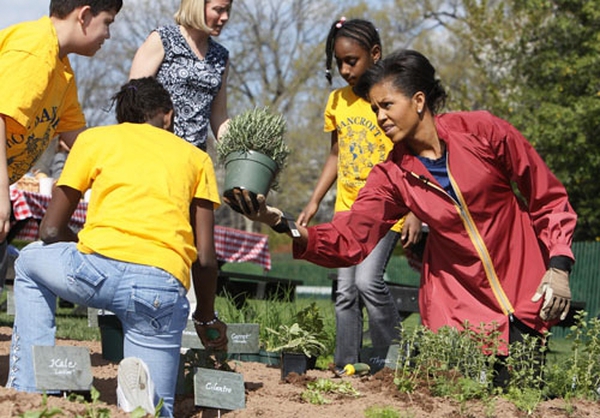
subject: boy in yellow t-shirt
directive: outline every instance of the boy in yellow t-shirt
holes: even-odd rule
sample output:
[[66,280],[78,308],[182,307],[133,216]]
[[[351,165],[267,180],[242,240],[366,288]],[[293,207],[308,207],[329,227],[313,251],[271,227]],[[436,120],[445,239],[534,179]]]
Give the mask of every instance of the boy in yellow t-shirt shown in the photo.
[[50,0],[50,16],[34,21],[16,24],[0,31],[0,143],[5,145],[0,146],[0,241],[3,245],[10,226],[11,205],[8,185],[15,182],[29,170],[57,133],[68,146],[72,145],[79,132],[85,128],[85,119],[77,97],[77,90],[73,72],[67,55],[73,53],[85,56],[93,56],[110,36],[109,28],[122,6],[122,0]]
[[[52,346],[55,342],[54,317],[57,297],[80,305],[109,310],[122,322],[124,333],[124,359],[119,368],[117,393],[120,407],[129,413],[139,406],[153,415],[160,398],[164,401],[161,416],[172,416],[182,334],[186,326],[190,308],[186,295],[190,285],[190,270],[194,262],[192,275],[197,306],[192,318],[204,346],[219,349],[227,349],[226,325],[218,320],[214,307],[218,268],[214,243],[214,209],[220,202],[213,165],[207,154],[168,131],[172,129],[173,107],[169,94],[153,77],[128,81],[116,96],[118,125],[90,128],[81,134],[71,151],[40,227],[41,242],[30,244],[21,251],[15,266],[15,314],[8,386],[23,391],[36,392],[31,346],[38,345]],[[92,192],[85,224],[77,237],[69,228],[68,222],[83,193],[90,187]],[[142,372],[144,380],[135,379]],[[142,386],[137,382],[153,382]]]

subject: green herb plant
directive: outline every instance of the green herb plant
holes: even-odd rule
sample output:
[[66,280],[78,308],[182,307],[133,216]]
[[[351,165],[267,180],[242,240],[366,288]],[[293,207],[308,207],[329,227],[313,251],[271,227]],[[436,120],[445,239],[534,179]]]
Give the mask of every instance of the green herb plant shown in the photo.
[[277,190],[277,178],[280,171],[285,168],[290,150],[285,141],[286,121],[282,115],[271,113],[268,107],[250,109],[230,119],[227,130],[216,144],[217,158],[219,163],[224,164],[228,155],[234,152],[243,152],[254,151],[262,153],[273,160],[278,165],[278,172],[271,188]]
[[[572,399],[600,400],[600,318],[586,319],[588,313],[580,312],[575,316],[575,322],[566,338],[572,340],[571,353],[553,362],[548,361],[548,347],[535,338],[524,336],[523,341],[510,344],[509,349],[510,355],[505,360],[509,373],[509,380],[506,388],[498,388],[493,385],[494,367],[499,359],[495,354],[505,342],[500,339],[498,329],[493,325],[475,327],[468,323],[463,324],[462,330],[446,327],[434,332],[419,325],[410,332],[402,331],[394,382],[398,391],[410,393],[424,386],[428,387],[433,395],[452,398],[460,402],[461,408],[466,408],[468,399],[480,399],[486,403],[486,416],[494,416],[494,399],[501,396],[512,402],[519,410],[531,415],[541,401],[553,398],[565,399],[567,413]],[[549,332],[544,338],[550,338]]]
[[316,357],[325,352],[326,346],[314,333],[302,328],[296,321],[290,326],[281,324],[277,330],[270,328],[266,330],[275,336],[276,345],[267,347],[267,350],[277,352],[302,353],[309,357]]
[[415,413],[410,410],[398,411],[393,408],[389,407],[371,406],[364,411],[365,418],[415,418]]
[[575,398],[598,400],[600,396],[600,319],[596,317],[587,320],[588,312],[580,311],[575,316],[575,323],[570,328],[570,333],[565,337],[572,341],[571,354],[563,364],[555,364],[547,370],[546,382],[548,389],[548,397],[561,397],[566,399]]
[[359,397],[360,393],[353,387],[349,381],[344,381],[334,382],[330,379],[320,378],[306,384],[307,389],[301,393],[301,397],[303,400],[312,404],[321,405],[330,403],[332,401],[328,399],[323,395],[332,395],[340,397]]

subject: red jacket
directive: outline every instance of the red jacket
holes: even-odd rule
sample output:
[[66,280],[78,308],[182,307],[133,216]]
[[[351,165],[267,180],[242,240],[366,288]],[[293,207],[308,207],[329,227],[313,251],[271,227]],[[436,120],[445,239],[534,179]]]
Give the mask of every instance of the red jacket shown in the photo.
[[[395,221],[411,211],[421,220],[429,225],[430,231],[424,255],[419,300],[420,312],[424,325],[434,330],[445,325],[460,327],[466,319],[473,325],[497,323],[504,339],[508,342],[508,321],[512,314],[530,327],[541,332],[547,330],[551,324],[543,322],[538,315],[542,302],[532,303],[531,299],[547,269],[549,257],[560,255],[574,258],[570,247],[577,216],[569,204],[566,190],[523,136],[509,123],[483,111],[444,114],[435,118],[438,135],[446,144],[448,173],[459,201],[455,202],[441,187],[420,161],[410,153],[403,143],[397,144],[386,161],[375,167],[350,211],[337,214],[331,223],[309,227],[309,241],[305,252],[295,245],[293,255],[327,267],[337,267],[359,263],[367,255]],[[517,197],[513,191],[512,183],[517,186],[524,200]]]

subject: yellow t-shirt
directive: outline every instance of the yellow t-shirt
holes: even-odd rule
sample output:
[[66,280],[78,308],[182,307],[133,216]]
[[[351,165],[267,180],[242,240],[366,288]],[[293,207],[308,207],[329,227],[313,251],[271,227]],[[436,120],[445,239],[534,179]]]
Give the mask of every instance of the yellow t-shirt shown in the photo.
[[[335,212],[348,211],[356,199],[361,188],[365,185],[367,177],[374,166],[386,159],[394,145],[378,126],[376,117],[369,103],[357,96],[350,85],[332,92],[329,97],[324,115],[324,132],[330,132],[337,131],[339,149],[338,154],[337,193],[335,208]],[[400,231],[404,220],[400,220],[392,229],[396,231]]]
[[0,30],[0,110],[0,114],[6,115],[7,156],[9,180],[13,183],[26,173],[48,146],[51,139],[58,133],[78,129],[85,126],[85,119],[78,100],[74,75],[68,58],[59,59],[59,46],[55,29],[48,16],[35,21],[25,22]]
[[97,253],[110,258],[128,262],[158,267],[176,276],[187,289],[190,285],[190,265],[198,257],[189,216],[190,203],[194,197],[211,201],[218,207],[220,200],[212,161],[207,154],[171,133],[147,124],[122,124],[88,129],[80,135],[70,153],[58,183],[85,192],[90,186],[92,190],[85,225],[79,233],[78,249],[85,253]]

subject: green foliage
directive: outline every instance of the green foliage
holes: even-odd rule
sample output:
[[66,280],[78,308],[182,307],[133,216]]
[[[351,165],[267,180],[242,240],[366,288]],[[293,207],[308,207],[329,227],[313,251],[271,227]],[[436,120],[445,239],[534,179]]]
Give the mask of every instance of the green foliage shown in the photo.
[[518,409],[525,412],[529,415],[531,415],[535,409],[538,404],[543,400],[542,392],[537,388],[533,387],[517,388],[513,387],[509,387],[505,397],[511,401]]
[[283,351],[297,353],[303,353],[310,357],[317,357],[327,352],[328,346],[326,342],[328,339],[328,335],[325,330],[324,321],[316,302],[314,301],[295,313],[294,318],[294,323],[290,325],[284,323],[279,325],[277,329],[267,327],[266,331],[274,337],[274,341],[267,347],[268,350],[278,352]]
[[267,350],[277,352],[303,353],[309,357],[316,357],[325,352],[327,347],[323,342],[319,340],[315,334],[300,327],[297,322],[291,325],[281,324],[277,330],[267,327],[267,331],[275,336],[276,342],[273,346],[267,346]]
[[275,161],[280,171],[284,168],[290,151],[285,141],[284,137],[286,130],[286,122],[283,116],[279,114],[272,114],[267,107],[248,110],[232,118],[229,123],[227,130],[216,145],[218,161],[224,163],[228,155],[232,152],[241,151],[241,152],[256,151],[261,153],[269,157]]
[[[509,348],[510,356],[505,360],[509,373],[508,385],[503,392],[493,384],[494,368],[497,359],[494,353],[499,349],[502,342],[496,328],[482,325],[476,328],[467,323],[463,324],[463,331],[443,326],[436,334],[420,325],[409,331],[403,330],[402,343],[396,366],[394,383],[399,391],[410,393],[422,385],[427,386],[433,395],[453,398],[462,404],[471,399],[481,399],[489,403],[489,413],[493,414],[491,401],[497,396],[503,396],[524,412],[530,415],[541,401],[552,398],[563,398],[567,402],[573,398],[598,400],[600,395],[600,320],[595,317],[586,321],[587,313],[581,312],[576,317],[570,333],[567,338],[573,340],[569,355],[549,356],[546,347],[541,347],[540,340],[525,335],[523,341],[512,343]],[[543,362],[544,355],[548,361]]]
[[[57,307],[56,316],[56,338],[61,339],[70,339],[82,341],[90,340],[91,341],[100,341],[100,331],[98,327],[89,327],[87,324],[87,311],[78,312],[73,308],[67,308]],[[5,310],[0,313],[0,326],[7,326],[12,327],[14,318],[14,315],[9,315]],[[6,303],[8,290],[5,288],[0,299],[0,304]]]
[[370,406],[372,407],[367,408],[364,413],[366,418],[399,418],[401,417],[399,412],[390,407]]
[[[260,323],[260,345],[264,348],[275,347],[280,344],[278,335],[268,330],[277,330],[281,324],[294,324],[301,316],[303,321],[312,322],[311,329],[315,330],[316,339],[327,348],[321,354],[332,353],[334,346],[333,337],[335,333],[335,319],[333,305],[327,300],[297,299],[293,302],[283,302],[271,299],[263,300],[248,299],[241,308],[237,308],[234,300],[230,297],[218,297],[216,301],[216,308],[219,312],[222,319],[227,323]],[[323,327],[319,332],[321,322]]]
[[322,341],[327,339],[325,334],[323,318],[317,305],[314,301],[312,303],[304,308],[297,312],[296,317],[298,323],[301,328],[314,335],[318,340]]
[[47,405],[47,396],[48,395],[44,394],[42,403],[44,407],[41,411],[28,411],[24,413],[19,415],[19,417],[24,418],[48,418],[58,416],[62,414],[62,410],[58,408],[54,407],[55,408],[48,409]]
[[461,331],[451,327],[442,327],[436,333],[421,326],[416,327],[411,331],[402,330],[402,344],[397,363],[394,382],[399,391],[411,393],[418,385],[424,383],[428,385],[435,395],[452,397],[462,402],[472,399],[483,399],[493,394],[492,381],[495,356],[500,340],[496,326],[484,326],[474,327],[466,321]]
[[94,387],[92,387],[90,393],[91,398],[91,402],[86,402],[85,398],[79,394],[75,393],[70,394],[68,399],[72,402],[82,403],[86,405],[86,412],[84,416],[86,418],[110,418],[110,410],[104,406],[99,405],[100,399],[100,392]]
[[91,327],[87,326],[87,311],[84,311],[85,315],[82,314],[78,315],[73,315],[74,308],[59,308],[57,311],[56,320],[57,324],[56,337],[60,339],[70,339],[83,341],[88,340],[100,341],[100,329],[97,327]]
[[[448,106],[451,110],[485,109],[509,121],[518,128],[534,146],[550,168],[566,187],[570,201],[579,217],[574,241],[597,240],[600,236],[600,183],[595,180],[600,168],[600,142],[597,135],[600,121],[600,2],[585,0],[460,0],[449,2],[442,0],[415,2],[395,0],[397,13],[392,17],[401,23],[402,29],[413,33],[415,40],[404,44],[426,53],[437,69],[442,82],[450,94]],[[442,38],[443,48],[436,40]],[[429,29],[437,31],[433,37]]]
[[566,336],[573,341],[572,348],[572,355],[566,363],[568,387],[563,389],[568,389],[568,392],[558,393],[559,396],[572,396],[581,397],[589,399],[597,399],[600,386],[600,319],[594,317],[588,320],[586,311],[576,314],[576,323],[571,328],[571,333]]
[[51,417],[60,416],[61,413],[62,415],[62,410],[59,408],[54,408],[48,409],[47,407],[40,411],[28,411],[20,415],[18,415],[22,418],[47,418]]
[[570,201],[579,216],[575,240],[594,240],[600,236],[600,215],[597,210],[600,200],[600,185],[596,180],[596,174],[600,169],[600,142],[598,138],[600,115],[600,36],[600,3],[585,0],[553,1],[529,0],[524,2],[515,2],[517,14],[529,17],[537,16],[538,20],[531,18],[521,34],[519,46],[515,52],[517,62],[514,69],[524,86],[514,97],[515,113],[511,119],[531,141],[550,167],[561,180],[569,192]]
[[360,393],[353,387],[349,381],[341,381],[335,382],[330,379],[320,378],[306,384],[307,390],[303,391],[301,395],[303,400],[312,404],[320,405],[332,402],[324,396],[326,394],[344,397],[359,397]]

